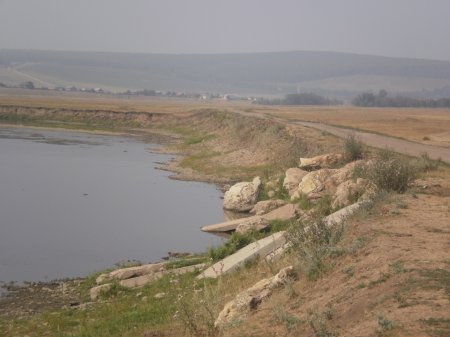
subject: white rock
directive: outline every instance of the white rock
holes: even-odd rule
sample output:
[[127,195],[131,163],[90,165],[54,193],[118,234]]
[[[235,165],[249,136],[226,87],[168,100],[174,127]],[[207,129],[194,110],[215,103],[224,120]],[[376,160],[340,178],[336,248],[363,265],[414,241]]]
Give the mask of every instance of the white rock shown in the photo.
[[127,268],[118,269],[106,274],[101,274],[96,280],[96,284],[100,284],[106,281],[109,281],[113,279],[119,280],[123,280],[135,277],[158,272],[164,270],[164,263],[152,263],[154,264],[149,264],[138,266],[131,267]]
[[285,172],[285,177],[283,182],[283,186],[288,192],[291,197],[294,193],[295,193],[298,188],[298,186],[302,179],[308,172],[303,170],[299,168],[290,168]]
[[261,185],[261,181],[259,177],[257,177],[251,182],[241,182],[234,185],[224,194],[224,209],[231,210],[239,212],[243,212],[248,211],[256,204]]
[[109,284],[105,284],[94,287],[90,289],[90,296],[91,300],[96,300],[100,295],[101,294],[108,291],[112,288],[112,284],[108,283]]
[[258,217],[251,217],[247,220],[246,220],[239,224],[236,228],[236,232],[242,234],[246,233],[253,230],[255,231],[259,231],[265,229],[269,225],[269,221],[263,218],[264,217],[260,217],[256,216]]
[[339,163],[345,157],[341,154],[337,154],[331,153],[333,154],[328,154],[316,156],[317,157],[307,158],[300,158],[299,166],[300,168],[311,169],[315,169],[329,167],[332,165]]
[[280,200],[266,200],[258,202],[250,211],[250,213],[252,213],[256,215],[262,215],[267,213],[286,204],[287,203],[283,200],[279,199]]

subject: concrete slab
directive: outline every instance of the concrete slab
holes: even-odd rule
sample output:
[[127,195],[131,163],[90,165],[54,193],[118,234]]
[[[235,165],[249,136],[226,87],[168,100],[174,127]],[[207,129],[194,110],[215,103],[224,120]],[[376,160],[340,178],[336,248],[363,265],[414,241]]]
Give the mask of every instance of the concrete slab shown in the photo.
[[341,223],[350,216],[354,214],[362,205],[363,204],[362,202],[358,202],[351,205],[345,207],[341,209],[336,212],[329,215],[324,218],[324,222],[328,225],[339,224]]
[[155,281],[168,274],[175,274],[179,275],[190,272],[203,269],[205,266],[205,264],[198,264],[196,265],[188,266],[180,268],[161,271],[128,279],[120,281],[120,285],[124,287],[130,288],[134,288],[141,287],[147,284]]
[[286,204],[266,214],[258,216],[249,217],[228,221],[222,223],[205,226],[201,228],[202,231],[207,232],[216,233],[231,232],[236,230],[236,229],[241,223],[246,222],[252,219],[256,221],[259,217],[269,221],[278,220],[288,220],[294,217],[297,212],[297,208],[292,204]]
[[216,263],[207,269],[197,277],[198,279],[207,278],[215,278],[221,275],[232,271],[240,267],[247,261],[260,257],[264,258],[286,244],[286,232],[282,231],[269,236],[258,241],[248,245],[237,252]]

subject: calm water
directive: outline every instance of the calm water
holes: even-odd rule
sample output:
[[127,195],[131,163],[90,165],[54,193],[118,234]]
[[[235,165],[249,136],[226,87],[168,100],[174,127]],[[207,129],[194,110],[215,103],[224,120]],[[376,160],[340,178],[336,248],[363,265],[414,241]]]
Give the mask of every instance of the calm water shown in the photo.
[[168,179],[170,173],[154,169],[155,162],[167,161],[170,156],[148,153],[149,144],[130,138],[31,129],[9,128],[0,128],[0,281],[47,280],[66,277],[83,276],[94,271],[113,266],[117,262],[129,259],[137,259],[148,263],[167,255],[167,251],[187,251],[198,252],[218,243],[218,239],[199,230],[201,226],[223,220],[221,192],[211,185],[200,183],[175,181]]

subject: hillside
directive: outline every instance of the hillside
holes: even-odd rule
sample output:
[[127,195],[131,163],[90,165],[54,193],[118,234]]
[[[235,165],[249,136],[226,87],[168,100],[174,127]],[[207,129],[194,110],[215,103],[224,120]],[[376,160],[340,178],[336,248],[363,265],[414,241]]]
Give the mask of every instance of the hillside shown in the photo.
[[383,88],[392,92],[431,97],[450,96],[450,62],[362,55],[330,52],[297,51],[291,52],[235,54],[185,55],[163,54],[147,54],[21,50],[0,50],[0,82],[10,85],[16,85],[25,81],[32,81],[38,86],[52,87],[61,86],[73,86],[90,88],[99,87],[113,91],[148,88],[158,90],[185,91],[201,91],[225,93],[238,93],[276,95],[299,91],[310,91],[346,99],[353,97],[358,92]]

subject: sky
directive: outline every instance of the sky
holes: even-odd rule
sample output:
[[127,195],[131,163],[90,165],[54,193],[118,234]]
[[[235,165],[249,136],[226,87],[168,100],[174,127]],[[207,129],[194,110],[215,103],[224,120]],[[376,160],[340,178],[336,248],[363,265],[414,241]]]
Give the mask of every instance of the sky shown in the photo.
[[0,48],[25,49],[129,52],[146,53],[200,54],[207,53],[238,53],[307,50],[347,52],[388,56],[450,60],[450,0],[134,0],[0,0]]

